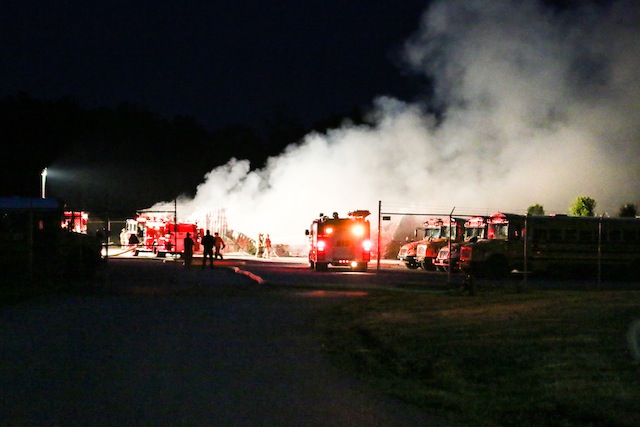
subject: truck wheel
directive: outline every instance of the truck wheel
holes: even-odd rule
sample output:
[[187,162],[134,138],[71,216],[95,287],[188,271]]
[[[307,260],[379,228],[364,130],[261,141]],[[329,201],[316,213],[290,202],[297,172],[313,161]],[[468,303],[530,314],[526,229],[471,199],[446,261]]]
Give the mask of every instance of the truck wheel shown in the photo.
[[368,264],[366,263],[358,263],[356,267],[353,267],[353,271],[364,272],[366,272],[368,267]]
[[422,261],[421,267],[426,271],[433,271],[435,270],[435,266],[431,258],[424,258],[426,259]]
[[328,264],[326,263],[316,263],[315,266],[315,271],[326,271],[328,268]]
[[419,265],[417,263],[413,262],[407,262],[405,264],[408,269],[415,269],[419,268]]
[[312,270],[316,269],[315,268],[315,264],[314,262],[310,260],[309,262],[310,264],[309,268]]

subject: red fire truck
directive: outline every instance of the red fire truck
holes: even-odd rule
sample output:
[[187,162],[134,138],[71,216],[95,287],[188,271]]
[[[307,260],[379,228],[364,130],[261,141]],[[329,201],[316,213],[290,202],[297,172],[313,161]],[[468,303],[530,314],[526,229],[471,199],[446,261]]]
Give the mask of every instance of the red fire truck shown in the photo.
[[366,271],[370,260],[370,253],[372,246],[370,238],[370,224],[366,217],[371,213],[367,210],[357,210],[348,213],[348,218],[340,218],[335,211],[331,217],[320,214],[319,218],[313,221],[310,229],[305,231],[310,243],[309,258],[310,268],[320,272],[327,269],[329,265],[336,266],[348,266],[355,271]]
[[87,234],[88,217],[88,213],[83,211],[64,211],[64,218],[61,225],[63,229],[74,232],[83,234]]
[[200,239],[203,233],[196,223],[180,222],[175,221],[173,214],[153,213],[141,212],[136,219],[138,232],[138,238],[140,243],[135,250],[134,256],[145,252],[150,252],[159,257],[164,257],[167,255],[181,255],[184,251],[184,239],[188,232],[194,241],[194,251],[200,251]]

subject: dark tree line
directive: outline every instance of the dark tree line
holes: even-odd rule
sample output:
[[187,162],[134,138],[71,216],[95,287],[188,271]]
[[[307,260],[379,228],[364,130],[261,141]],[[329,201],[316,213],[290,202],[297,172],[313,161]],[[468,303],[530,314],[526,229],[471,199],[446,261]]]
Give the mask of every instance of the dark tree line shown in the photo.
[[252,168],[261,168],[270,156],[278,155],[288,145],[297,143],[311,130],[323,132],[330,128],[338,126],[346,119],[356,123],[364,123],[363,115],[358,108],[345,115],[338,115],[320,121],[314,126],[306,128],[285,112],[276,112],[263,122],[261,129],[242,125],[230,125],[224,128],[208,131],[192,117],[179,116],[168,119],[160,117],[144,107],[125,103],[113,108],[84,109],[75,99],[39,100],[24,93],[0,100],[0,142],[4,152],[0,157],[0,196],[15,196],[38,197],[41,190],[40,173],[46,166],[50,171],[47,180],[47,196],[62,198],[70,207],[84,209],[103,209],[129,211],[147,207],[158,201],[169,200],[181,194],[192,195],[206,173],[218,166],[225,164],[232,157],[250,160]]

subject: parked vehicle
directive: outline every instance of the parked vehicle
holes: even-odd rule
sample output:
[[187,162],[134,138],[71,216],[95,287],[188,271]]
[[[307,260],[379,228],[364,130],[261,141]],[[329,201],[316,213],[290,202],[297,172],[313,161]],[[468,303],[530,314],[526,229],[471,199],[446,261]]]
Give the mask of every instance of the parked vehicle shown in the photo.
[[497,277],[502,277],[515,270],[546,274],[554,274],[570,272],[582,272],[599,269],[608,273],[630,273],[637,276],[640,271],[640,219],[630,218],[581,217],[561,215],[539,216],[526,216],[501,213],[497,213],[488,218],[487,239],[463,245],[460,252],[460,263],[462,270],[470,274]]
[[420,267],[420,263],[416,259],[417,245],[428,239],[427,233],[431,231],[428,227],[428,221],[423,224],[423,227],[414,229],[414,238],[403,245],[401,247],[398,253],[397,258],[404,263],[407,268],[412,269],[416,269]]
[[461,246],[467,243],[474,242],[480,239],[486,238],[487,221],[484,217],[476,216],[467,219],[464,224],[464,233],[463,242],[453,242],[442,247],[433,261],[435,268],[441,271],[447,271],[450,264],[455,272],[460,269],[459,263],[460,251]]
[[196,223],[184,222],[177,222],[172,214],[155,213],[141,212],[136,219],[137,227],[132,221],[127,221],[127,225],[128,231],[127,236],[137,231],[140,244],[136,247],[134,255],[138,255],[141,253],[152,253],[159,257],[165,257],[168,255],[175,255],[180,256],[184,251],[184,239],[188,232],[194,241],[194,252],[200,251],[200,240],[203,232]]
[[322,214],[312,222],[311,227],[304,232],[309,238],[309,258],[310,268],[319,271],[327,270],[328,266],[348,266],[355,271],[366,271],[370,260],[370,253],[372,246],[370,238],[370,224],[366,217],[371,213],[367,210],[357,210],[348,213],[348,217],[342,219],[335,211],[331,218]]
[[429,232],[427,233],[429,237],[418,244],[416,250],[416,260],[424,270],[435,270],[434,261],[440,249],[448,244],[451,237],[452,242],[461,242],[464,234],[463,229],[464,219],[460,218],[451,218],[447,217],[442,219],[438,218],[434,218],[432,222],[428,225]]

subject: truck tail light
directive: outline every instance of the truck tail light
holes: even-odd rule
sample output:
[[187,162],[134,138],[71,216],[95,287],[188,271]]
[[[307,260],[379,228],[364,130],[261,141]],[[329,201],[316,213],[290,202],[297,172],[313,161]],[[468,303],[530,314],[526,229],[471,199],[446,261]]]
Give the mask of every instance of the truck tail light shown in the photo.
[[367,240],[363,240],[362,245],[364,250],[366,251],[370,251],[372,247],[372,243],[370,240],[366,239]]
[[326,246],[326,242],[323,240],[318,240],[317,243],[317,248],[318,252],[322,252],[324,251]]

